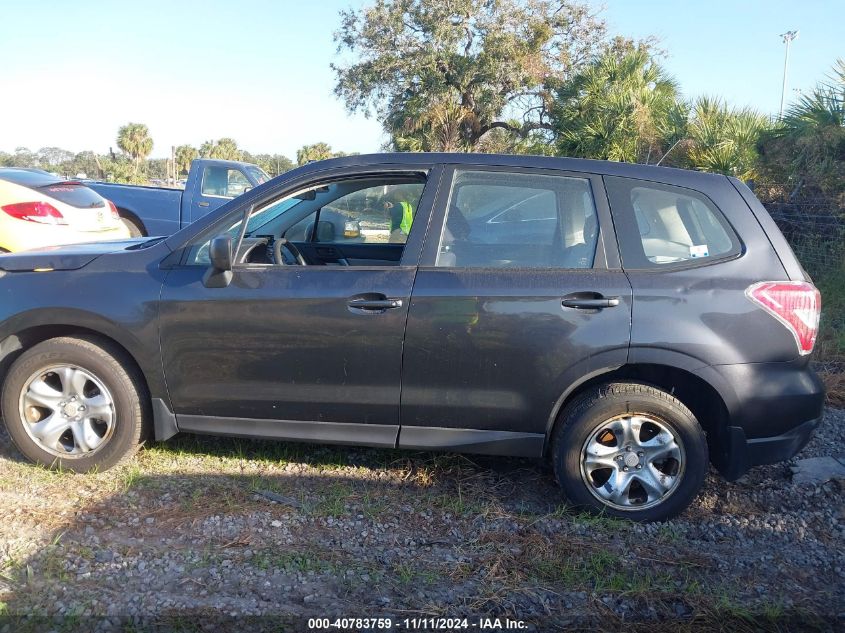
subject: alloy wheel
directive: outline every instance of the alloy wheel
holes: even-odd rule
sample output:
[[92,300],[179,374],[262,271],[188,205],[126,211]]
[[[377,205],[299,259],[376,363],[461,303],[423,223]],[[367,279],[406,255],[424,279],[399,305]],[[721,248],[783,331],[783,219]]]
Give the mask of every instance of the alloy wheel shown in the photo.
[[583,445],[581,453],[581,475],[590,492],[604,504],[619,510],[640,510],[652,507],[662,502],[676,490],[683,476],[685,468],[685,452],[680,438],[669,425],[654,416],[638,414],[627,414],[604,422],[592,431]]
[[26,381],[20,395],[19,414],[27,434],[44,451],[63,458],[75,458],[86,457],[101,449],[113,434],[116,417],[114,400],[102,381],[89,371],[75,365],[53,365],[37,372]]

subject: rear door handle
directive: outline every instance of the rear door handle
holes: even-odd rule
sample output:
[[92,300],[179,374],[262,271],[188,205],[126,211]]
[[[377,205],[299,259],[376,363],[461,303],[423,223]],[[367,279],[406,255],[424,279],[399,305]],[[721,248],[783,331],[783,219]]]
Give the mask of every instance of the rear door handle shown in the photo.
[[599,298],[572,298],[568,299],[564,298],[562,302],[562,307],[581,309],[600,309],[612,307],[619,305],[620,301],[618,297],[603,297]]
[[199,201],[198,206],[203,207],[208,207],[209,205],[209,203],[207,202],[200,202]]
[[352,299],[348,301],[348,307],[353,310],[358,311],[382,311],[392,309],[401,308],[403,304],[402,299],[392,298],[386,298],[382,299]]

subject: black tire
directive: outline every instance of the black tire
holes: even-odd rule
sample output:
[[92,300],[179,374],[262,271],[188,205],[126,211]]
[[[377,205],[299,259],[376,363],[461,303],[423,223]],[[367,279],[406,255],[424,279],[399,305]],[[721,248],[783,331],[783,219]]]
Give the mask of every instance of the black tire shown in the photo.
[[147,235],[146,234],[141,226],[134,220],[130,218],[121,215],[121,220],[128,230],[129,230],[131,238],[143,237]]
[[[561,414],[552,435],[550,449],[554,474],[567,497],[577,506],[585,507],[594,512],[641,522],[662,521],[681,513],[697,495],[703,483],[708,464],[708,454],[706,436],[692,412],[682,403],[671,395],[654,387],[637,383],[610,383],[587,391],[570,402]],[[599,497],[614,489],[586,474],[587,466],[582,467],[582,457],[590,440],[608,432],[602,428],[614,421],[626,418],[632,414],[642,415],[657,421],[675,436],[682,451],[682,459],[678,460],[676,480],[671,490],[647,507],[639,508],[634,505],[623,508]],[[611,459],[619,460],[620,468],[625,462],[623,449],[611,432],[612,448],[619,447],[619,454]],[[605,469],[608,474],[613,473],[613,469]],[[639,465],[630,468],[643,468]]]
[[[3,387],[1,404],[4,422],[12,440],[21,453],[31,461],[51,468],[83,473],[106,470],[135,454],[147,434],[150,417],[147,390],[140,372],[123,351],[107,341],[92,337],[61,337],[45,341],[24,352],[10,367]],[[84,370],[103,384],[110,394],[114,413],[112,428],[106,440],[92,452],[75,457],[58,456],[46,450],[27,432],[20,408],[22,393],[31,377],[40,371],[56,365],[67,365]]]

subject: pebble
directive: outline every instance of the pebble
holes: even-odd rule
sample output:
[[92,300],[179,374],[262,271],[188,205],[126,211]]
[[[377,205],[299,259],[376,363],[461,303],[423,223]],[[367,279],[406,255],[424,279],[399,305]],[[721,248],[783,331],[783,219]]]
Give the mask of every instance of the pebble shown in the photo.
[[[27,591],[17,578],[0,597],[10,611],[52,614],[96,614],[124,623],[125,616],[141,619],[164,613],[216,611],[234,617],[288,613],[317,617],[429,612],[436,607],[447,617],[519,614],[536,631],[592,628],[606,616],[659,627],[668,621],[697,622],[696,606],[721,588],[744,610],[762,612],[770,605],[834,617],[845,602],[845,482],[834,480],[802,484],[792,478],[789,467],[811,458],[833,458],[845,452],[845,412],[829,409],[814,438],[795,461],[755,468],[734,484],[710,473],[699,496],[682,516],[662,524],[632,524],[557,512],[564,502],[545,466],[529,460],[443,456],[409,453],[386,457],[384,452],[350,448],[346,465],[319,470],[320,448],[303,448],[304,463],[269,466],[240,459],[244,475],[224,471],[228,486],[244,483],[243,508],[214,503],[215,490],[205,491],[214,513],[178,523],[180,503],[199,484],[186,475],[161,479],[162,493],[140,487],[114,496],[114,507],[83,504],[83,512],[65,517],[59,548],[44,548],[56,534],[23,527],[28,512],[16,513],[13,528],[0,527],[0,545],[26,553],[18,558],[33,569]],[[267,495],[250,494],[256,472],[289,487],[282,496],[302,502],[301,507],[274,505]],[[647,582],[652,576],[661,588],[642,597],[624,587],[625,582]],[[0,473],[21,467],[4,447],[6,437],[0,430]],[[559,552],[541,578],[532,578],[528,571],[550,551]],[[337,491],[348,495],[328,513],[323,502]],[[432,480],[418,480],[419,473],[432,474]],[[185,459],[206,459],[193,453]]]

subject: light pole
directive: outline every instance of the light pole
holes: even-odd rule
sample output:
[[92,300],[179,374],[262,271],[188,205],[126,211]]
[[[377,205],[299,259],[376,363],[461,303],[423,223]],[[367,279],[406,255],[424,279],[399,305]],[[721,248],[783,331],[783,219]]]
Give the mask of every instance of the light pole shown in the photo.
[[782,119],[783,117],[785,93],[787,82],[787,75],[790,43],[797,38],[799,31],[794,29],[793,31],[788,31],[782,34],[783,41],[786,45],[784,66],[783,75],[782,92],[780,106],[780,113],[779,118]]

